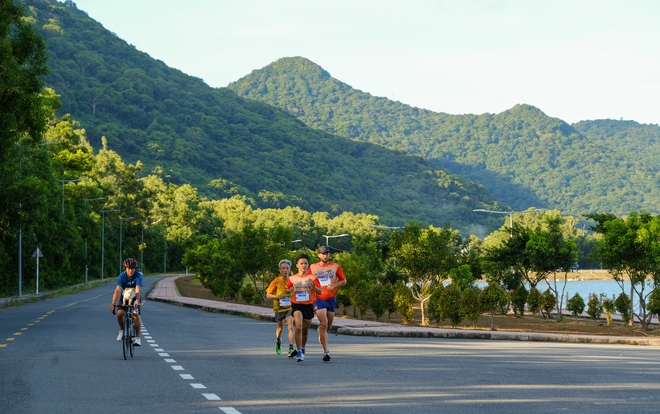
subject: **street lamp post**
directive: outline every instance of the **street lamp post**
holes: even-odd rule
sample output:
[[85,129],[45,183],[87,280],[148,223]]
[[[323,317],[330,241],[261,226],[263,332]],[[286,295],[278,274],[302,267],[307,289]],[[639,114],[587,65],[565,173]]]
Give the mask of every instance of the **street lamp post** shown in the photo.
[[329,246],[329,239],[332,238],[338,238],[348,236],[350,235],[346,233],[343,234],[327,236],[329,235],[324,235],[322,236],[326,238],[326,246]]
[[121,211],[117,209],[112,209],[110,210],[101,210],[102,214],[102,247],[101,268],[101,280],[105,279],[104,278],[104,239],[105,241],[104,234],[105,221],[104,217],[106,212],[117,212]]
[[482,212],[496,214],[508,214],[509,216],[510,237],[512,237],[513,219],[513,214],[534,213],[542,211],[547,211],[547,209],[539,209],[519,211],[497,211],[482,209],[474,209],[473,212]]
[[62,184],[62,194],[61,211],[62,216],[64,213],[64,187],[65,183],[72,182],[77,182],[82,181],[82,178],[78,178],[80,179],[64,180],[59,180]]
[[120,268],[119,273],[121,273],[122,272],[123,258],[122,244],[123,234],[123,221],[126,220],[134,219],[136,217],[127,217],[123,218],[121,217],[119,218],[120,222],[120,243],[119,248]]
[[[84,245],[85,263],[85,284],[88,284],[88,238],[86,234],[85,239]],[[87,202],[92,201],[100,200],[104,200],[107,198],[103,197],[98,197],[100,198],[89,198],[83,199],[85,207],[85,212],[87,207]]]

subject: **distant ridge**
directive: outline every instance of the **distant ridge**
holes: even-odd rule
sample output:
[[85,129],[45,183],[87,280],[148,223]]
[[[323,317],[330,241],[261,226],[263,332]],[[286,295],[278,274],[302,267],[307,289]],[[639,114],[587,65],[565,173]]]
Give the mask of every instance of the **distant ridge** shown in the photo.
[[323,68],[302,57],[286,57],[278,60],[229,85],[239,96],[264,102],[284,109],[311,127],[353,139],[372,143],[418,155],[453,173],[482,184],[498,199],[518,210],[534,206],[560,209],[563,213],[578,216],[593,212],[611,212],[621,216],[638,209],[659,213],[660,193],[658,163],[660,156],[660,128],[656,125],[642,125],[635,122],[606,120],[584,121],[571,125],[557,118],[549,117],[532,105],[521,104],[499,114],[453,115],[420,109],[362,92],[330,76]]

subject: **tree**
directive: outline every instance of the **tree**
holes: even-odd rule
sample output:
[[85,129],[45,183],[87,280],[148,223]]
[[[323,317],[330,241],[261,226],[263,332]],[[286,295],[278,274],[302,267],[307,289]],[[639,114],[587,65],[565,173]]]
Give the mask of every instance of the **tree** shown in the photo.
[[23,20],[24,14],[23,7],[11,0],[0,0],[0,165],[6,161],[7,151],[17,144],[33,146],[40,142],[42,133],[45,127],[48,114],[39,95],[43,86],[41,77],[48,74],[46,48],[45,41],[36,33],[31,24]]
[[501,308],[506,306],[509,301],[509,297],[504,289],[496,282],[492,282],[482,290],[479,296],[479,302],[490,312],[491,330],[496,330],[494,319],[495,313]]
[[637,316],[644,330],[648,327],[652,316],[646,306],[647,297],[651,294],[652,288],[660,283],[660,231],[660,216],[653,217],[645,212],[631,212],[627,219],[616,218],[612,215],[587,215],[597,223],[592,229],[603,236],[595,252],[596,256],[611,273],[623,291],[626,277],[630,282],[630,293],[629,298],[636,297],[641,311],[639,315],[635,314],[631,299],[626,313],[630,316],[626,321],[632,325],[634,316]]
[[411,223],[401,231],[394,233],[390,241],[390,253],[396,260],[398,265],[405,273],[411,286],[413,297],[420,303],[422,321],[422,325],[426,325],[425,307],[434,286],[442,282],[456,263],[456,254],[453,243],[454,239],[452,230],[447,226],[441,230],[430,226],[424,230],[419,223]]
[[511,293],[511,302],[513,309],[514,314],[516,317],[524,315],[525,305],[527,301],[528,293],[524,285],[520,285],[516,290]]
[[[532,269],[537,273],[537,277],[546,281],[549,289],[554,294],[557,307],[558,317],[560,321],[563,319],[563,298],[568,277],[568,273],[572,265],[577,259],[577,244],[572,240],[566,239],[562,231],[561,226],[564,221],[561,217],[548,217],[546,220],[547,226],[547,230],[542,229],[540,226],[531,233],[529,242],[527,242],[525,252],[530,258]],[[563,284],[560,292],[557,282],[557,272],[563,272]],[[552,275],[552,284],[548,279],[548,275]]]
[[577,293],[567,302],[567,308],[572,314],[574,318],[576,318],[581,315],[584,311],[585,307],[584,299]]
[[597,320],[602,315],[604,309],[603,305],[596,294],[591,294],[587,306],[587,312],[593,320]]

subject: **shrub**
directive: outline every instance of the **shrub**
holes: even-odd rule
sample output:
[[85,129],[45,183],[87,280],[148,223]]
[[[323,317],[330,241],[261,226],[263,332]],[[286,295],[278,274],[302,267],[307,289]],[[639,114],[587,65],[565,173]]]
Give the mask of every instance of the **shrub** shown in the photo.
[[440,306],[442,295],[444,288],[444,284],[439,284],[434,288],[428,301],[428,315],[429,319],[434,320],[438,324],[442,321],[443,317],[441,311]]
[[541,310],[543,301],[543,295],[536,287],[532,287],[527,297],[527,303],[529,307],[529,311],[535,316]]
[[588,303],[587,313],[589,314],[591,318],[595,320],[599,318],[603,312],[603,306],[600,301],[596,294],[591,294],[590,299]]
[[451,323],[454,327],[460,324],[462,319],[461,308],[461,297],[462,293],[460,288],[457,284],[451,283],[443,289],[440,301],[440,312],[442,319],[449,319]]
[[414,315],[413,306],[415,302],[414,296],[411,291],[406,285],[402,283],[398,283],[395,289],[394,300],[395,305],[404,323],[410,323]]
[[495,330],[494,317],[496,310],[508,304],[509,297],[505,290],[496,282],[492,282],[482,290],[478,298],[479,302],[484,309],[488,309],[490,311],[491,321],[491,330]]
[[651,292],[647,301],[647,308],[649,312],[653,315],[658,316],[660,313],[660,289],[656,288]]
[[551,312],[556,306],[557,302],[555,297],[551,290],[547,288],[547,290],[543,292],[541,306],[542,310],[545,311],[547,317],[550,318],[551,316]]
[[478,299],[481,291],[478,287],[474,286],[473,287],[469,287],[463,290],[460,300],[460,312],[462,317],[471,321],[473,327],[477,327],[479,317],[483,312],[483,308]]
[[614,302],[616,309],[620,314],[624,322],[624,323],[628,323],[632,321],[631,308],[632,303],[630,299],[626,294],[622,292],[617,298]]
[[525,287],[522,285],[512,292],[511,297],[511,301],[513,309],[514,315],[519,316],[517,315],[524,316],[525,304],[527,302],[528,292]]
[[585,303],[583,299],[577,292],[567,303],[567,308],[572,314],[574,318],[576,318],[581,315],[584,311],[585,307]]
[[262,303],[262,297],[251,284],[246,284],[240,289],[240,294],[244,301],[257,305]]

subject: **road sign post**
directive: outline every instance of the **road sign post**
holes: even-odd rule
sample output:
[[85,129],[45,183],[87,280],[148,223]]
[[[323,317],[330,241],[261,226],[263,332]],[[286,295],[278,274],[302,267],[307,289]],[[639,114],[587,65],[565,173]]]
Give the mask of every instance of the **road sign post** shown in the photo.
[[36,257],[36,294],[39,294],[39,258],[44,256],[38,247],[33,254],[32,257]]

